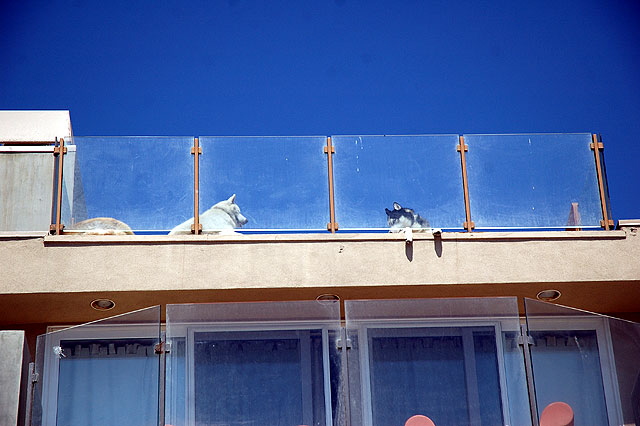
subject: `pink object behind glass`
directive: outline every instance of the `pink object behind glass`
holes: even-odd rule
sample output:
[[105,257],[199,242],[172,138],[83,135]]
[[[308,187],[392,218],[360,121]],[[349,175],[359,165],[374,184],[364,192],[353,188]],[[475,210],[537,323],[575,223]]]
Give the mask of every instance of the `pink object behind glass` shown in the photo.
[[540,417],[540,426],[574,426],[574,413],[570,405],[563,402],[553,402],[544,409]]
[[411,417],[405,422],[405,426],[435,426],[435,423],[429,418],[425,416],[421,415],[415,415]]

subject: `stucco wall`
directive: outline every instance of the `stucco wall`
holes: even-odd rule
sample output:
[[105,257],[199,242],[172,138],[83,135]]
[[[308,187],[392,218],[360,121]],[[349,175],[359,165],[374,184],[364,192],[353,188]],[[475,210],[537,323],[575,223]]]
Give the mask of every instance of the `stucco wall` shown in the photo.
[[0,308],[6,313],[3,322],[24,323],[76,319],[70,312],[88,309],[91,296],[111,295],[120,309],[133,309],[154,304],[224,300],[275,300],[306,299],[328,292],[347,298],[484,296],[507,295],[533,297],[542,289],[557,288],[563,292],[561,303],[598,312],[640,312],[640,238],[635,227],[616,231],[485,233],[444,233],[441,238],[415,233],[413,244],[406,244],[403,234],[270,235],[205,236],[49,236],[42,238],[0,240],[0,258],[3,266],[0,281]]

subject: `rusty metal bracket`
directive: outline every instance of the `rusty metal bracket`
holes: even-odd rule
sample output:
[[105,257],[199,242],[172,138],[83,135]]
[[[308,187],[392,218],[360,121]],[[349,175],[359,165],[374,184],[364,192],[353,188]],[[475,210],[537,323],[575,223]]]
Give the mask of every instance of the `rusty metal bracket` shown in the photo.
[[49,228],[49,231],[51,235],[61,235],[64,230],[65,226],[64,224],[60,224],[59,227],[55,224],[51,224]]
[[613,228],[615,224],[613,220],[612,219],[608,219],[608,220],[606,223],[605,220],[600,220],[600,226],[606,229],[607,230],[613,229]]
[[460,153],[462,176],[463,189],[465,206],[465,215],[466,219],[462,225],[467,231],[467,232],[471,232],[475,227],[475,223],[471,219],[471,214],[469,194],[467,171],[466,161],[466,157],[465,153],[468,152],[469,148],[465,143],[464,136],[459,136],[459,143],[456,147],[457,151]]
[[160,341],[160,342],[155,344],[154,346],[154,350],[155,354],[159,355],[167,353],[170,353],[170,349],[171,345],[168,343],[164,341]]
[[324,148],[324,153],[327,154],[328,177],[329,193],[329,205],[330,221],[327,225],[327,230],[332,233],[335,233],[338,229],[338,223],[336,222],[335,213],[334,190],[333,167],[333,154],[335,154],[335,148],[332,144],[331,137],[327,137],[327,144]]

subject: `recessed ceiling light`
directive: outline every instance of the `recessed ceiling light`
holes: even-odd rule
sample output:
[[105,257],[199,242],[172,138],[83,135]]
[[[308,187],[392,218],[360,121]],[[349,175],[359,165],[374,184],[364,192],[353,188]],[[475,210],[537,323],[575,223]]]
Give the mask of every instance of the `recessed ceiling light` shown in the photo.
[[561,296],[561,292],[557,290],[553,289],[548,289],[550,290],[544,290],[539,292],[536,297],[540,300],[548,302],[554,301],[560,298]]
[[113,300],[107,299],[95,299],[97,300],[93,300],[90,304],[93,309],[101,311],[105,311],[113,309],[115,307],[115,303]]
[[318,301],[339,301],[340,299],[341,298],[337,295],[333,294],[322,294],[316,297],[317,302]]

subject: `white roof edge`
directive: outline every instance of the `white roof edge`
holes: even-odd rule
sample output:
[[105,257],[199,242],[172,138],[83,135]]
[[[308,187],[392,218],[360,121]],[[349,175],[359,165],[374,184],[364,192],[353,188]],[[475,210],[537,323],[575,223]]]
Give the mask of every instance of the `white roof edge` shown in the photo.
[[623,220],[618,220],[618,227],[636,227],[640,226],[640,219],[627,219]]
[[0,142],[10,142],[14,141],[25,142],[31,141],[38,142],[52,142],[58,139],[72,136],[72,128],[70,118],[70,114],[68,110],[0,110]]

